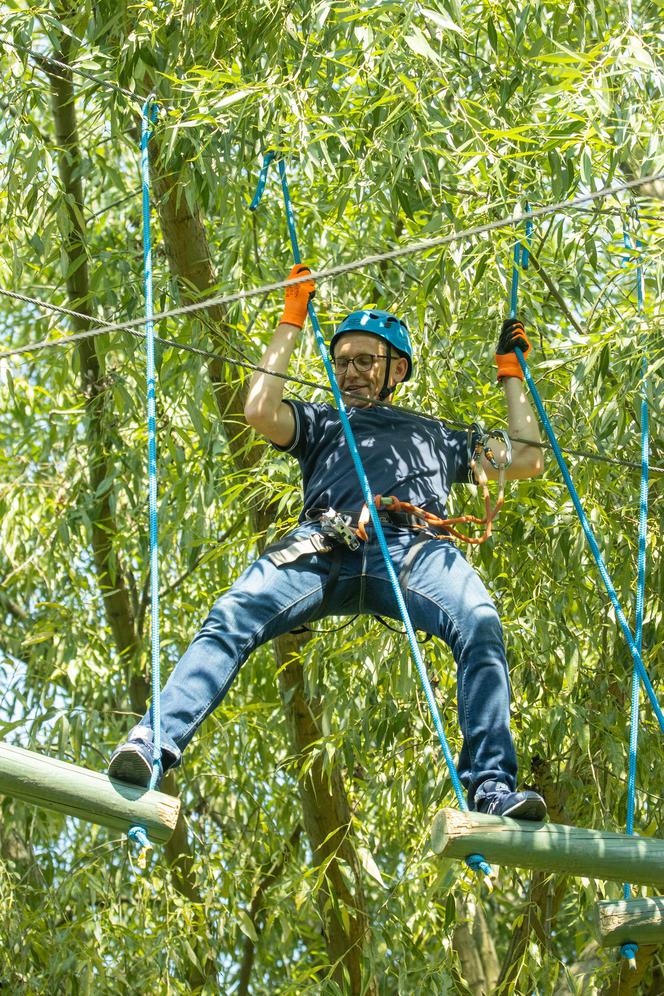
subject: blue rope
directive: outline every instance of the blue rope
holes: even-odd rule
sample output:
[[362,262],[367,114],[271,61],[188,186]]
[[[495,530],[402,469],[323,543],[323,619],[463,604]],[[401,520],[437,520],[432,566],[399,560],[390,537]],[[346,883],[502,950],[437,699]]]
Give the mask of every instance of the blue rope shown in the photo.
[[[641,412],[642,432],[645,425],[645,435],[642,434],[642,467],[639,548],[639,586],[637,590],[637,621],[638,641],[633,637],[625,617],[600,550],[582,506],[538,391],[521,350],[516,347],[515,352],[549,440],[601,576],[614,607],[615,611],[634,661],[635,668],[646,689],[661,729],[664,733],[664,717],[641,657],[641,633],[643,606],[643,589],[645,582],[645,567],[648,471],[648,415],[645,379],[648,358],[643,358],[642,404]],[[518,286],[518,268],[521,245],[517,240],[514,250],[514,258],[510,296],[510,307],[511,317],[515,317]],[[642,269],[639,265],[637,269],[637,293],[639,310],[643,308],[643,278]],[[530,231],[526,228],[527,237],[532,231],[532,221]]]
[[[664,726],[662,712],[642,661],[642,633],[645,581],[648,495],[648,459],[649,455],[647,385],[647,357],[644,352],[642,371],[642,394],[641,417],[642,441],[642,467],[640,497],[639,546],[635,637],[632,636],[601,554],[567,468],[548,418],[522,352],[518,347],[515,351],[544,426],[590,547],[612,602],[634,660],[632,679],[632,702],[628,789],[627,834],[632,836],[634,824],[636,770],[639,718],[640,678],[644,682],[662,730]],[[515,246],[510,297],[511,316],[515,318],[518,286],[518,269],[521,247],[518,241]],[[637,264],[637,294],[639,313],[643,307],[643,269]],[[630,942],[621,945],[620,954],[632,962],[638,950],[638,945]],[[631,889],[629,883],[624,883],[624,899],[630,899]],[[625,231],[624,238],[626,248],[631,248],[629,237]]]
[[661,729],[664,733],[664,716],[647,672],[643,664],[640,651],[636,644],[624,614],[610,576],[570,475],[568,469],[532,376],[520,349],[515,351],[548,438],[579,518],[581,525],[614,609],[640,677],[646,690]]
[[137,825],[130,828],[127,835],[132,842],[136,843],[140,846],[142,850],[146,850],[150,849],[151,845],[145,828],[139,825]]
[[[447,766],[459,807],[463,811],[468,811],[468,807],[454,762],[442,721],[413,627],[397,577],[374,501],[371,489],[357,446],[342,395],[337,384],[322,331],[311,300],[308,305],[308,312],[321,358],[323,362],[338,410],[344,433],[385,564],[386,569],[406,632],[413,659],[415,663]],[[293,256],[295,264],[302,263],[284,160],[279,158],[279,171]],[[486,875],[490,874],[491,868],[480,855],[472,855],[465,861],[474,870],[479,869]],[[274,157],[274,153],[268,153],[264,159],[261,178]],[[258,191],[251,204],[256,208],[260,199]],[[259,191],[262,195],[265,183]]]
[[[527,218],[525,225],[525,233],[526,241],[523,245],[520,240],[516,240],[513,251],[513,260],[510,291],[510,317],[516,317],[518,300],[519,276],[519,267],[526,271],[529,266],[529,244],[532,236],[533,226],[533,222],[531,218]],[[525,203],[525,211],[530,212],[530,206],[528,202]]]
[[[159,592],[159,561],[157,493],[156,391],[154,345],[152,253],[150,223],[150,180],[148,146],[152,131],[151,125],[155,122],[158,114],[158,107],[152,94],[146,101],[142,109],[141,156],[143,236],[144,279],[146,347],[147,411],[148,445],[150,579],[151,583],[151,679],[152,695],[150,711],[153,734],[153,768],[149,787],[155,789],[160,782],[162,749],[161,745]],[[129,830],[129,838],[139,842],[144,849],[150,845],[144,827],[136,826]]]
[[254,198],[249,206],[249,210],[254,211],[258,208],[265,189],[270,164],[277,154],[273,151],[269,151],[265,153]]
[[149,524],[151,603],[151,644],[152,682],[151,723],[153,731],[153,747],[154,763],[150,787],[155,788],[160,781],[162,752],[161,741],[159,591],[159,564],[157,486],[156,388],[154,354],[153,289],[152,256],[150,218],[150,183],[148,143],[152,133],[150,126],[157,118],[158,108],[150,96],[143,107],[141,149],[145,307],[146,315],[147,380],[148,467],[149,473]]
[[629,942],[627,942],[621,945],[620,951],[620,955],[630,961],[634,961],[636,955],[639,949],[637,944]]

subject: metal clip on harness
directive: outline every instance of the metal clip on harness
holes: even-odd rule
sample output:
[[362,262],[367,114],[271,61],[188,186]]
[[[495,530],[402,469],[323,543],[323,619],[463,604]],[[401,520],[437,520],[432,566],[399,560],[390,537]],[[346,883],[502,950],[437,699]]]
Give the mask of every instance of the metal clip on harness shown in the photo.
[[346,546],[352,551],[357,550],[360,544],[358,539],[350,524],[351,522],[350,516],[343,515],[330,508],[320,516],[320,520],[321,530],[324,536]]
[[[506,430],[500,429],[494,429],[483,433],[480,440],[480,444],[487,459],[492,466],[499,471],[507,469],[511,465],[512,459],[512,447],[511,440]],[[490,443],[490,439],[497,439],[501,440],[505,448],[505,459],[503,463],[498,463],[495,458],[494,452]]]

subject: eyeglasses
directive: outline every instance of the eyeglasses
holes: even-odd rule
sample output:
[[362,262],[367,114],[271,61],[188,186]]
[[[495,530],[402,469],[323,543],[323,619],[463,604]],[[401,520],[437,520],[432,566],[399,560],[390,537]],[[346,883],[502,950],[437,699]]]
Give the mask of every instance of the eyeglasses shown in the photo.
[[338,373],[344,373],[347,371],[349,364],[352,364],[357,372],[362,373],[366,373],[370,371],[377,359],[386,358],[399,358],[394,354],[377,354],[361,353],[353,357],[332,357],[332,361]]

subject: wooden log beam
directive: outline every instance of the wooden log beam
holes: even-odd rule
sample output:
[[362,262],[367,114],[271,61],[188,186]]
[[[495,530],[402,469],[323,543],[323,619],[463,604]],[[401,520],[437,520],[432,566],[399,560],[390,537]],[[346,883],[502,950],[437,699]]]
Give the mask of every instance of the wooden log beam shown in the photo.
[[490,862],[537,870],[660,887],[664,887],[664,840],[623,835],[604,830],[590,830],[564,825],[513,820],[508,818],[443,809],[434,818],[431,835],[432,850],[443,857],[463,859],[474,853],[480,853]]
[[664,942],[664,897],[649,897],[626,900],[597,902],[595,909],[595,925],[598,942],[604,947],[617,946],[630,941],[640,945],[659,944]]
[[153,842],[164,842],[169,839],[176,825],[180,806],[179,800],[172,796],[109,779],[106,775],[20,748],[0,743],[0,792],[25,802],[104,826],[116,831],[125,832],[133,825],[142,825]]

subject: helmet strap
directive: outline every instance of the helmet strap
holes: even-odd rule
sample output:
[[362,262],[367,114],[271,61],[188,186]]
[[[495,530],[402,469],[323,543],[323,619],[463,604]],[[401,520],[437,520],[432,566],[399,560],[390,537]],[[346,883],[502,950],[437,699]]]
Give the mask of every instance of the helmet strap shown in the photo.
[[389,387],[389,380],[391,365],[391,355],[388,351],[386,362],[385,374],[383,384],[378,396],[381,401],[386,400],[393,391],[395,386]]

